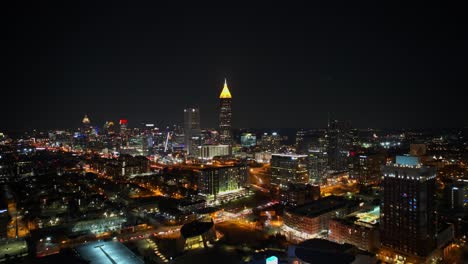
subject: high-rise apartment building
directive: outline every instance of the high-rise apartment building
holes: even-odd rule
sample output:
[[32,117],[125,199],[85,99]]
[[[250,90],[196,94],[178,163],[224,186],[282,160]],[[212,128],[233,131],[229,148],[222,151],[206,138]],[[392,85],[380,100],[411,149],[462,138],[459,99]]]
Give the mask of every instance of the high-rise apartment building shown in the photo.
[[327,142],[324,131],[316,130],[299,130],[296,134],[296,153],[301,154],[308,155],[308,167],[310,182],[314,184],[322,184],[326,178],[328,171],[328,163]]
[[126,135],[127,133],[128,120],[126,119],[121,119],[119,120],[120,130],[120,134],[122,135]]
[[351,145],[350,126],[349,122],[343,122],[336,120],[330,120],[328,125],[327,132],[328,149],[327,151],[328,155],[329,167],[331,170],[338,171],[342,171],[346,169],[347,165],[347,161],[346,159]]
[[281,136],[276,132],[272,132],[271,134],[265,133],[262,136],[258,144],[263,151],[268,151],[274,153],[279,151],[281,147]]
[[435,246],[436,225],[435,210],[435,192],[436,170],[435,168],[422,165],[417,157],[409,156],[397,156],[395,163],[389,164],[383,167],[383,201],[381,205],[381,217],[380,221],[381,233],[381,242],[383,247],[393,254],[391,258],[396,258],[402,261],[410,261],[423,262],[424,257],[431,253]]
[[201,195],[210,196],[215,196],[223,193],[232,191],[237,190],[242,188],[246,185],[247,181],[247,166],[243,165],[239,165],[235,166],[211,167],[202,168],[196,171],[198,190]]
[[357,180],[358,184],[367,185],[378,184],[381,180],[381,167],[385,164],[386,158],[385,154],[379,153],[362,153],[352,152],[348,158],[348,164],[349,176],[353,179]]
[[298,183],[307,184],[309,181],[309,177],[307,169],[307,155],[287,154],[273,154],[271,160],[271,184],[276,187],[280,189],[284,189],[288,188],[289,184],[300,184]]
[[328,172],[327,167],[328,169],[327,163],[328,165],[327,152],[320,148],[314,148],[310,150],[309,148],[307,162],[308,160],[308,169],[310,181],[313,184],[318,184],[318,185],[322,184],[326,181],[326,177]]
[[308,153],[310,149],[315,149],[322,148],[326,147],[326,141],[325,143],[324,131],[318,130],[298,130],[296,133],[296,153],[299,154],[306,154]]

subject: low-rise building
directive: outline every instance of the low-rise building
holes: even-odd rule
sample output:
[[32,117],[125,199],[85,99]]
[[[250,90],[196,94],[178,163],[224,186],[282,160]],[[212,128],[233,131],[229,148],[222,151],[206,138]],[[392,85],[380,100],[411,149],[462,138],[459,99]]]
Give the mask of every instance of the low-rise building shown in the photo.
[[205,208],[206,204],[206,200],[202,199],[183,199],[178,201],[177,208],[183,212],[192,212]]
[[261,152],[256,152],[254,156],[255,160],[259,163],[270,163],[270,161],[272,157],[272,153],[270,152],[263,151]]
[[200,248],[206,248],[210,242],[214,242],[216,235],[214,223],[211,219],[209,220],[194,221],[184,224],[180,230],[181,235],[177,242],[177,250],[181,251]]
[[301,206],[286,208],[284,215],[284,224],[290,228],[302,233],[305,233],[312,236],[324,231],[328,231],[330,218],[342,217],[355,211],[359,208],[359,203],[356,201],[344,199],[346,198],[335,196],[329,196],[313,202],[305,204]]
[[335,218],[330,220],[329,225],[329,230],[328,239],[338,243],[347,243],[353,245],[362,250],[374,252],[380,247],[378,222],[380,217],[380,208],[377,206],[371,210],[365,210],[350,214],[342,218]]
[[[146,157],[142,156],[138,156],[134,157],[129,155],[123,155],[117,159],[109,159],[104,161],[103,168],[103,172],[107,175],[114,177],[127,177],[133,175],[148,173],[150,170],[150,161]],[[102,162],[97,162],[97,164],[101,164],[102,167]]]
[[297,206],[317,200],[320,198],[320,185],[300,184],[289,184],[288,191],[281,192],[281,203],[291,206]]
[[371,264],[376,263],[376,258],[372,255],[361,252],[355,247],[349,244],[340,244],[330,241],[322,239],[309,239],[311,240],[306,240],[296,245],[292,245],[288,247],[288,262],[298,264],[321,263],[346,264]]
[[229,156],[230,154],[230,146],[228,145],[202,145],[200,149],[200,158],[205,159],[213,159],[214,157],[221,156]]
[[104,217],[95,219],[85,220],[79,221],[72,225],[71,230],[73,232],[82,232],[84,231],[94,233],[96,234],[104,232],[117,230],[121,229],[126,220],[124,217],[116,216],[112,216],[108,217]]

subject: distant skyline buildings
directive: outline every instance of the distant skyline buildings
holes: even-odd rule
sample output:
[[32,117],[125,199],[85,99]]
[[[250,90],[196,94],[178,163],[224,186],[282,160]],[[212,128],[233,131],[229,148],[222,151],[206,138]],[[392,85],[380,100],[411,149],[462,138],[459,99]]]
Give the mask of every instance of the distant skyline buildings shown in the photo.
[[[454,26],[458,18],[464,20],[463,8],[446,8],[434,9],[429,6],[420,6],[418,11],[385,6],[362,5],[353,13],[344,5],[320,6],[310,9],[291,4],[266,6],[255,2],[248,8],[233,8],[227,3],[200,8],[186,6],[183,10],[149,1],[143,5],[114,3],[112,11],[104,2],[92,6],[109,13],[92,12],[92,8],[68,8],[43,5],[14,6],[10,9],[17,19],[9,21],[6,39],[9,52],[5,57],[7,66],[6,82],[15,84],[3,92],[4,102],[0,106],[0,112],[9,113],[0,124],[0,131],[29,129],[60,129],[73,126],[86,113],[90,115],[94,124],[102,124],[107,120],[117,120],[124,117],[136,124],[145,120],[167,124],[184,122],[180,112],[195,99],[201,110],[215,108],[219,103],[212,95],[226,75],[231,79],[228,85],[235,87],[234,126],[258,128],[310,128],[323,127],[326,112],[333,111],[339,119],[352,121],[354,127],[395,128],[446,128],[468,126],[465,98],[458,95],[468,83],[464,69],[467,53],[464,27]],[[203,126],[217,127],[218,117],[203,117]],[[155,9],[162,17],[155,16]]]
[[[273,126],[267,127],[260,125],[246,126],[241,123],[234,128],[233,126],[232,103],[232,96],[228,87],[226,79],[224,79],[224,85],[218,100],[219,114],[217,118],[217,125],[210,122],[216,115],[207,115],[204,128],[218,128],[220,132],[221,143],[226,144],[223,138],[230,137],[231,142],[233,139],[233,129],[254,129],[268,131],[272,131],[282,129],[298,129],[296,130],[327,128],[331,135],[336,135],[341,134],[340,137],[331,136],[333,141],[329,146],[340,144],[342,136],[350,132],[350,122],[352,119],[354,129],[381,129],[385,130],[390,129],[424,129],[426,128],[398,127],[374,127],[370,125],[358,126],[354,126],[354,119],[346,118],[342,118],[350,115],[341,113],[333,112],[333,114],[340,118],[340,121],[328,118],[328,126],[325,109],[322,113],[320,110],[322,120],[319,125],[311,126],[308,119],[304,120],[304,123],[296,126]],[[137,117],[131,119],[133,124],[146,123],[141,120],[147,121],[151,121],[157,128],[166,129],[172,126],[177,125],[184,124],[185,118],[181,121],[180,118],[170,119],[165,117],[164,119],[154,118],[144,118]],[[110,122],[107,120],[120,120],[103,116],[102,111],[92,112],[93,122],[93,127],[99,130],[105,129],[105,125],[95,125]],[[337,162],[335,168],[343,167],[339,165],[340,158],[337,152],[341,148],[336,147],[328,150],[335,154],[329,156]],[[76,128],[76,121],[73,126],[68,127],[61,125],[55,127],[43,128],[43,126],[28,128],[31,129],[46,130]],[[13,129],[4,129],[3,132],[12,132],[14,133],[27,131],[28,129],[21,129],[17,130]],[[189,105],[196,104],[204,99],[200,97],[195,100],[191,97]],[[461,123],[459,126],[452,128],[468,128]],[[168,117],[172,114],[171,110],[165,112]],[[262,109],[263,111],[267,110],[273,112],[277,109]],[[335,134],[337,126],[341,133]],[[83,119],[89,121],[87,113]],[[230,129],[222,129],[221,127],[230,127]],[[287,122],[280,122],[286,124],[289,119],[284,120]],[[213,109],[213,107],[205,107],[208,109]],[[128,114],[122,114],[127,118]],[[115,116],[114,112],[111,116]],[[244,98],[238,98],[241,100]],[[451,129],[449,126],[447,129]],[[229,133],[226,131],[232,131]]]
[[83,131],[81,131],[85,134],[89,135],[91,132],[92,127],[91,126],[91,122],[88,116],[89,115],[85,115],[82,121],[82,127]]
[[[250,127],[239,125],[233,128],[232,101],[232,96],[228,87],[226,79],[224,85],[218,100],[218,107],[219,115],[217,115],[217,124],[207,124],[199,129],[206,128],[210,129],[217,128],[221,132],[231,131],[230,136],[233,140],[233,130],[252,129],[259,131],[265,131],[272,132],[280,130],[285,130],[298,129],[296,136],[300,136],[301,131],[325,129],[332,135],[338,135],[338,137],[334,136],[330,139],[334,141],[329,146],[340,144],[339,141],[346,140],[345,145],[351,143],[352,139],[350,137],[354,131],[366,129],[387,130],[397,129],[410,130],[422,130],[453,129],[462,129],[467,130],[468,126],[461,125],[456,127],[438,128],[423,128],[401,127],[373,127],[369,125],[365,126],[355,126],[351,129],[351,120],[347,119],[330,119],[330,112],[328,112],[328,120],[326,111],[322,113],[322,120],[319,126],[310,126],[307,118],[302,125],[296,126],[275,126],[267,127],[254,125]],[[146,124],[148,120],[158,129],[164,130],[174,126],[185,125],[185,115],[181,122],[180,117],[169,121],[165,118],[162,120],[155,118],[144,119],[140,118],[131,119],[133,124]],[[96,112],[92,112],[93,122],[93,127],[99,131],[106,128],[108,122],[114,123],[108,120],[128,121],[125,119],[115,119],[104,117],[100,111]],[[20,133],[38,129],[39,131],[76,128],[76,121],[69,127],[60,124],[55,127],[44,128],[43,126],[35,127],[30,127],[27,129],[5,129],[0,131],[8,133]],[[88,114],[85,114],[79,127],[83,129],[83,124],[90,121]],[[339,163],[340,158],[337,152],[340,148],[335,146],[333,150],[335,154],[335,160]],[[197,104],[198,100],[191,100],[190,105]],[[205,119],[212,119],[215,115],[207,115]],[[231,129],[221,129],[221,126],[228,127],[229,125]],[[347,115],[340,115],[334,112],[334,115],[341,117]],[[309,142],[305,142],[301,147],[305,147]],[[130,126],[128,128],[138,127],[136,126]],[[213,107],[209,107],[206,109],[213,109]],[[125,123],[124,127],[126,130],[127,126]],[[128,116],[127,113],[121,116]],[[166,113],[170,116],[170,111]],[[337,130],[341,131],[336,134]],[[306,150],[302,149],[301,153]]]

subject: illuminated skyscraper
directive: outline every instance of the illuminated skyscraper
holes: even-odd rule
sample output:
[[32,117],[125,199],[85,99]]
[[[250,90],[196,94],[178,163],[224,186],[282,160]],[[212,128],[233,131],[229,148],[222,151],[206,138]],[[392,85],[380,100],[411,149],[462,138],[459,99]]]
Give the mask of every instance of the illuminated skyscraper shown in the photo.
[[380,221],[381,233],[381,242],[383,247],[404,259],[406,257],[409,262],[416,263],[424,262],[418,258],[415,262],[409,260],[412,256],[417,258],[428,256],[435,247],[436,225],[435,212],[435,187],[436,169],[432,167],[423,166],[417,157],[407,156],[397,156],[395,163],[384,166],[382,171],[384,176],[383,183],[383,202],[381,205],[381,217]]
[[90,124],[90,120],[88,116],[86,115],[85,115],[82,121],[83,124],[85,125],[89,125]]
[[346,169],[347,165],[347,157],[351,144],[350,127],[351,127],[349,122],[344,122],[336,120],[330,120],[327,129],[327,133],[328,149],[327,149],[329,164],[329,169],[336,171],[342,171]]
[[90,124],[90,120],[88,116],[86,114],[82,120],[83,128],[83,133],[88,136],[91,132],[91,128],[92,129]]
[[123,135],[127,133],[127,129],[128,121],[127,119],[120,119],[119,121],[120,129],[120,133]]
[[271,161],[271,184],[279,189],[287,189],[289,184],[305,184],[309,182],[309,177],[307,169],[307,155],[285,154],[273,154]]
[[232,97],[227,85],[227,81],[225,80],[224,86],[222,91],[219,97],[220,101],[219,129],[220,137],[220,144],[232,145]]
[[103,127],[104,133],[105,135],[114,134],[115,132],[115,127],[114,122],[110,121],[106,121]]
[[184,111],[184,139],[185,149],[189,155],[193,155],[197,156],[198,155],[197,151],[198,147],[201,143],[201,138],[200,117],[200,113],[198,108],[185,108]]
[[264,133],[259,142],[259,144],[260,148],[264,151],[274,152],[278,152],[280,150],[281,146],[281,136],[276,132],[272,132],[270,136],[268,133]]

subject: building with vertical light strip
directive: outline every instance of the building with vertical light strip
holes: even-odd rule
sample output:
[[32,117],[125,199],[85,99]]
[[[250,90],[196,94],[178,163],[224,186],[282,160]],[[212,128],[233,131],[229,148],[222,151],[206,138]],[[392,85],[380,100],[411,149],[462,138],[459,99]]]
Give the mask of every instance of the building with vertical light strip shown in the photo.
[[219,125],[220,144],[228,145],[232,145],[232,98],[231,94],[227,85],[227,81],[225,80],[224,86],[221,93],[219,97],[220,101]]

